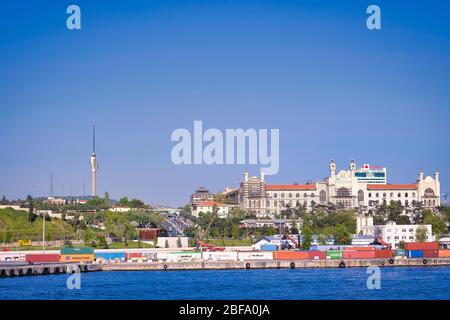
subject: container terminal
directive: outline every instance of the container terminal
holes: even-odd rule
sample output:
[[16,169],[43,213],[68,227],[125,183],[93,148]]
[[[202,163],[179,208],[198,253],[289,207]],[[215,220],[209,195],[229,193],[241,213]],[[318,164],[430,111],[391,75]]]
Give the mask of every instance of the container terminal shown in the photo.
[[0,252],[0,277],[53,274],[73,272],[75,265],[80,272],[101,271],[144,271],[222,269],[309,268],[337,268],[377,266],[381,267],[396,266],[439,266],[450,265],[450,249],[439,249],[439,244],[435,242],[411,242],[405,244],[405,249],[392,250],[384,246],[374,245],[357,246],[353,245],[345,245],[311,246],[310,250],[276,250],[271,246],[262,246],[260,250],[251,250],[247,248],[202,246],[188,249],[184,251],[176,251],[168,249],[96,249],[89,247],[68,247],[43,253],[37,253],[33,251],[22,251]]

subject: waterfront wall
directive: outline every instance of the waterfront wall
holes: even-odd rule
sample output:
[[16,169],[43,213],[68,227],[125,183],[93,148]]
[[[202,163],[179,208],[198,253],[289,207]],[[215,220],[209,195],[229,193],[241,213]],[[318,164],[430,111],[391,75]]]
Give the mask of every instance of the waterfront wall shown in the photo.
[[75,268],[79,268],[80,272],[85,272],[102,271],[102,265],[92,264],[73,264],[56,263],[54,264],[24,265],[26,264],[12,265],[0,266],[0,278],[5,277],[27,276],[57,274],[72,273]]
[[385,267],[389,266],[394,267],[399,266],[450,266],[450,258],[431,258],[429,259],[366,259],[326,260],[277,260],[243,261],[203,261],[181,262],[134,263],[126,263],[106,264],[102,266],[102,270],[109,271],[141,271],[184,270],[243,269],[256,269],[307,268],[334,268],[363,267],[376,266]]

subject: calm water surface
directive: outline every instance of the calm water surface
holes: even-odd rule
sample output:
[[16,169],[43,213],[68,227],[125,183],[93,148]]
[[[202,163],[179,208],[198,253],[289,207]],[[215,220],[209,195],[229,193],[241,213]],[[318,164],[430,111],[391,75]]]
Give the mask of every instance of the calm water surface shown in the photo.
[[405,267],[391,268],[381,268],[381,290],[369,290],[366,285],[368,276],[366,268],[336,269],[312,269],[236,270],[192,271],[174,271],[98,272],[81,274],[81,290],[68,290],[66,284],[69,274],[0,279],[0,299],[450,299],[450,267]]

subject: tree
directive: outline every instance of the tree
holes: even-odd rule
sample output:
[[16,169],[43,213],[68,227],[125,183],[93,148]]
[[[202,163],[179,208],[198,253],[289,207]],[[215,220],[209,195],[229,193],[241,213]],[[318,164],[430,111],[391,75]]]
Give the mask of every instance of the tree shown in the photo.
[[110,205],[110,200],[109,193],[107,192],[105,192],[104,196],[104,200],[105,206],[109,207]]
[[447,230],[447,225],[443,217],[438,213],[433,213],[431,210],[427,209],[423,211],[423,224],[430,224],[432,227],[432,234],[438,237],[442,234]]
[[129,200],[128,202],[128,197],[124,196],[126,197],[122,197],[119,201],[119,204],[123,206],[128,206]]
[[405,249],[405,241],[401,240],[400,242],[399,240],[399,249]]
[[1,205],[8,205],[9,203],[9,202],[6,198],[4,194],[0,202]]
[[28,221],[29,223],[33,223],[35,221],[34,206],[33,201],[31,197],[32,196],[27,196],[30,198],[27,198],[27,199],[29,203],[29,212]]
[[419,226],[416,230],[416,238],[418,242],[425,242],[428,236],[428,232],[427,228],[423,226]]
[[145,207],[145,203],[142,201],[138,199],[132,199],[132,200],[128,202],[128,206],[131,208],[143,208]]

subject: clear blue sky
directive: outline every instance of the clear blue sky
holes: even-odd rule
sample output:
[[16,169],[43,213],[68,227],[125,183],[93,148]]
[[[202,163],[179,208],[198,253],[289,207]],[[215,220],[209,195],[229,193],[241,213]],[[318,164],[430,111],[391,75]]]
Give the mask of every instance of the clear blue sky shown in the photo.
[[[449,1],[186,1],[8,1],[0,3],[0,98],[1,118],[0,194],[12,198],[49,194],[50,170],[54,172],[54,192],[68,194],[70,184],[73,194],[81,194],[84,180],[90,191],[89,157],[91,150],[91,124],[97,125],[98,190],[101,195],[107,190],[114,199],[126,195],[140,198],[152,203],[183,205],[197,186],[203,185],[216,192],[227,186],[236,186],[246,167],[255,175],[259,169],[254,166],[174,166],[170,159],[171,144],[170,135],[175,128],[192,128],[194,120],[202,120],[206,128],[280,128],[280,169],[278,175],[267,178],[274,183],[287,183],[321,179],[328,174],[329,159],[334,158],[339,168],[346,168],[353,157],[359,164],[368,163],[387,166],[390,183],[413,183],[422,167],[429,176],[437,168],[441,170],[442,191],[448,191],[450,180],[449,124],[450,106],[450,7]],[[82,12],[82,31],[70,31],[65,27],[66,9],[69,4],[79,4]],[[372,32],[366,28],[366,7],[374,3],[380,5],[382,12],[382,30]]]

